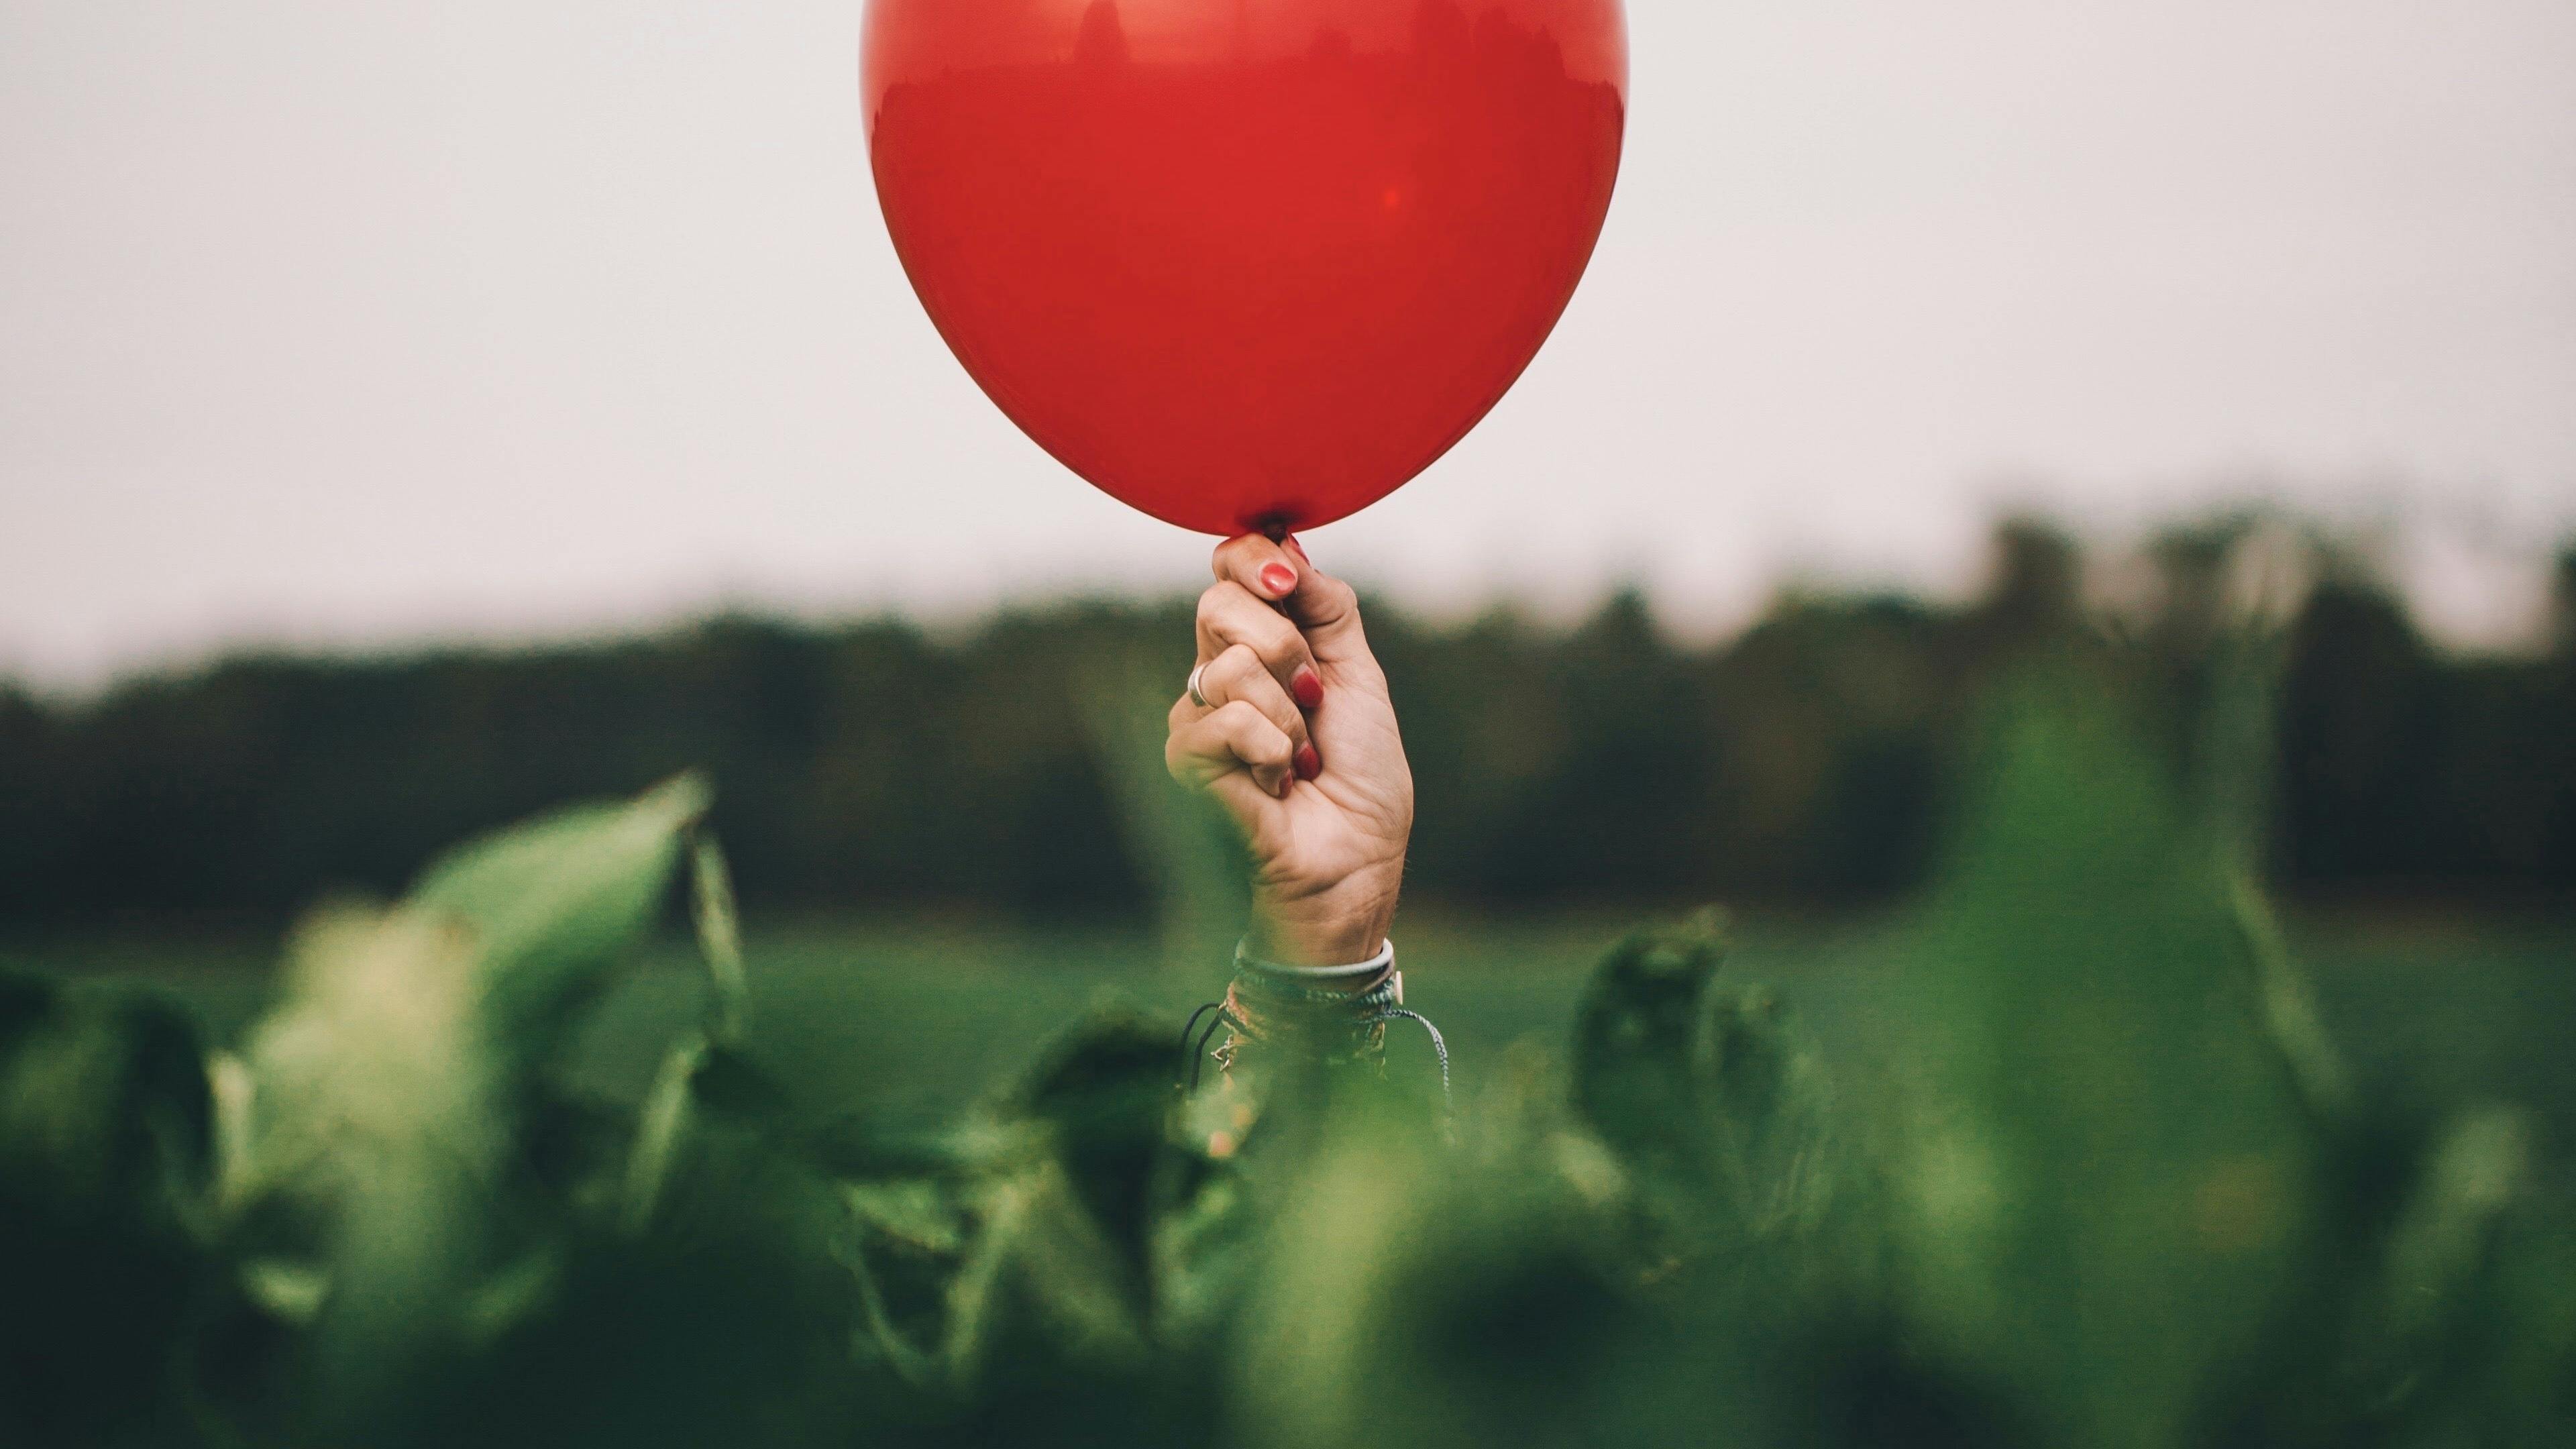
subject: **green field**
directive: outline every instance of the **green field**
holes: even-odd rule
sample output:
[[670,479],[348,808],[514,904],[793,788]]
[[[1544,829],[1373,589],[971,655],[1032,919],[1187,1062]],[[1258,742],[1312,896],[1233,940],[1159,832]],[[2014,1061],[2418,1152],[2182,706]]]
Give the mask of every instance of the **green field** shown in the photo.
[[[1035,929],[946,918],[755,922],[747,945],[752,1049],[810,1109],[862,1104],[944,1114],[1010,1077],[1046,1036],[1097,1002],[1125,1003],[1178,1024],[1195,1004],[1223,990],[1223,962],[1197,970],[1161,966],[1158,940],[1144,928]],[[2302,918],[2292,940],[2328,1029],[2368,1088],[2411,1107],[2450,1109],[2499,1098],[2539,1112],[2553,1157],[2576,1140],[2576,1054],[2565,1047],[2576,1021],[2576,923],[2544,919],[2368,918],[2346,915]],[[1503,920],[1409,916],[1400,932],[1409,1003],[1429,1014],[1449,1040],[1461,1095],[1471,1098],[1518,1042],[1557,1054],[1590,965],[1640,915]],[[1890,1002],[1898,918],[1755,919],[1738,924],[1731,973],[1773,987],[1809,1023],[1845,1086],[1865,1089],[1904,1023]],[[218,1041],[233,1039],[269,999],[273,942],[99,935],[19,942],[0,956],[70,975],[151,983],[190,1002]],[[666,1043],[696,1019],[702,970],[676,933],[638,963],[600,1005],[569,1069],[586,1088],[624,1101],[640,1096]]]
[[1749,918],[1720,940],[1700,921],[1615,943],[1641,918],[1447,916],[1419,898],[1397,928],[1410,1005],[1441,1023],[1455,1053],[1455,1111],[1440,1114],[1417,1070],[1428,1039],[1392,1023],[1387,1078],[1277,1038],[1200,1094],[1175,1095],[1181,1020],[1227,976],[1215,883],[1158,928],[1035,929],[984,916],[736,921],[697,783],[559,813],[451,852],[394,909],[328,911],[284,954],[275,941],[98,935],[0,943],[38,973],[0,973],[0,1296],[39,1305],[0,1333],[0,1437],[28,1443],[1204,1443],[2030,1445],[2488,1445],[2569,1442],[2575,1340],[2576,920],[2276,913],[2256,893],[2226,776],[2181,808],[2150,759],[2064,701],[2030,712],[1922,903],[1870,916]]

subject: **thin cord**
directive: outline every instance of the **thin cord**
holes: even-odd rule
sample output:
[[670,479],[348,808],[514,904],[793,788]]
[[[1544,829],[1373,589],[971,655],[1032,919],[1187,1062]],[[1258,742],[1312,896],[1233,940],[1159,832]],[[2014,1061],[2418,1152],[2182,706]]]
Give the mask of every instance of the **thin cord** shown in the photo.
[[1219,1029],[1230,1026],[1247,1033],[1249,1029],[1220,1003],[1211,1003],[1216,1013],[1201,1036],[1191,1056],[1187,1091],[1194,1093],[1198,1088],[1213,1037]]
[[1398,1008],[1385,1011],[1370,1019],[1370,1024],[1382,1024],[1397,1019],[1409,1019],[1421,1024],[1430,1037],[1439,1063],[1443,1093],[1444,1113],[1452,1106],[1449,1057],[1443,1037],[1435,1025],[1426,1016],[1411,1010]]
[[1192,1050],[1192,1034],[1197,1031],[1201,1019],[1210,1011],[1222,1011],[1222,1003],[1210,1002],[1201,1005],[1191,1014],[1180,1035],[1180,1043],[1184,1056],[1184,1067],[1189,1068],[1189,1084],[1191,1089],[1195,1089],[1197,1074],[1195,1069],[1196,1055]]

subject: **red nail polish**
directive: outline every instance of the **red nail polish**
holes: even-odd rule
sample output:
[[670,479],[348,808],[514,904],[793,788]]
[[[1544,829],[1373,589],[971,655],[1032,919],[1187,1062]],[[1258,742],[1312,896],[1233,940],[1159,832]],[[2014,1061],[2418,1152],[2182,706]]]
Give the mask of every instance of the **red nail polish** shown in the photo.
[[1258,577],[1263,588],[1273,595],[1283,597],[1293,591],[1297,582],[1296,572],[1284,564],[1274,562],[1264,566],[1260,571]]
[[1293,772],[1282,777],[1277,792],[1279,798],[1285,800],[1289,795],[1296,778]]
[[1295,757],[1295,772],[1298,779],[1312,780],[1320,774],[1321,767],[1320,754],[1311,743],[1299,748]]
[[1324,696],[1324,688],[1318,675],[1310,668],[1302,668],[1291,678],[1291,693],[1302,708],[1310,711],[1320,706]]
[[1293,535],[1289,535],[1283,540],[1284,546],[1294,553],[1301,563],[1311,566],[1311,560],[1302,546],[1301,542]]

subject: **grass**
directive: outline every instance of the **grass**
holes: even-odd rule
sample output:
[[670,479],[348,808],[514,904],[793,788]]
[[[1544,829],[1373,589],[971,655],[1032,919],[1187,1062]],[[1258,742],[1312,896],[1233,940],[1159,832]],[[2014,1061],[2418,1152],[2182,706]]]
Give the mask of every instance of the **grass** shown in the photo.
[[[1123,1002],[1174,1023],[1224,986],[1221,962],[1193,974],[1157,968],[1157,938],[1145,927],[1037,928],[951,917],[755,921],[747,947],[753,1050],[810,1106],[862,1101],[940,1115],[1010,1076],[1045,1037],[1096,1002]],[[2534,1108],[2554,1146],[2576,1142],[2576,1057],[2564,1044],[2576,1016],[2576,921],[2341,914],[2303,917],[2293,940],[2328,1027],[2366,1083],[2420,1108],[2448,1109],[2498,1097]],[[1556,1052],[1591,964],[1638,916],[1583,915],[1498,919],[1423,912],[1408,917],[1400,933],[1409,1002],[1432,1017],[1449,1041],[1462,1093],[1475,1093],[1517,1042]],[[1750,919],[1739,927],[1730,972],[1774,987],[1808,1022],[1844,1082],[1864,1086],[1905,1024],[1895,1016],[1890,922],[1875,917]],[[0,955],[68,975],[152,983],[189,1003],[218,1041],[234,1039],[270,999],[273,946],[249,939],[178,940],[126,933],[29,941]],[[641,1098],[665,1044],[694,1020],[699,972],[688,944],[675,935],[632,970],[598,1008],[566,1070],[587,1088],[620,1101]]]

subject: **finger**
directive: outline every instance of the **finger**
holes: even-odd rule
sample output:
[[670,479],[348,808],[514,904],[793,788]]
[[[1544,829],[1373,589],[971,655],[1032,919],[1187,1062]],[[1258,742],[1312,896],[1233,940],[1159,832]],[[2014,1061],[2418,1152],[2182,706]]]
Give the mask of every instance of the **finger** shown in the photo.
[[1281,609],[1309,638],[1320,656],[1327,659],[1362,647],[1356,593],[1347,583],[1316,568],[1300,543],[1292,534],[1277,542],[1257,533],[1227,539],[1217,547],[1212,566],[1218,579],[1238,583],[1256,597]]
[[1201,669],[1200,692],[1212,708],[1239,700],[1251,704],[1289,737],[1293,766],[1298,778],[1313,778],[1320,770],[1320,757],[1312,743],[1304,713],[1258,655],[1246,645],[1233,645]]
[[1247,533],[1225,540],[1216,547],[1211,565],[1217,580],[1235,582],[1267,603],[1284,604],[1296,591],[1303,573],[1296,559],[1279,543],[1259,533]]
[[1276,680],[1304,707],[1311,709],[1322,702],[1323,681],[1307,639],[1285,615],[1236,582],[1215,583],[1201,596],[1197,619],[1199,660],[1211,662],[1233,646],[1249,648]]
[[[1260,795],[1284,796],[1293,778],[1293,752],[1287,734],[1250,704],[1238,699],[1173,729],[1167,741],[1166,763],[1174,778],[1192,786],[1226,793],[1229,779],[1248,782]],[[1240,809],[1251,803],[1238,796],[1228,801]]]

